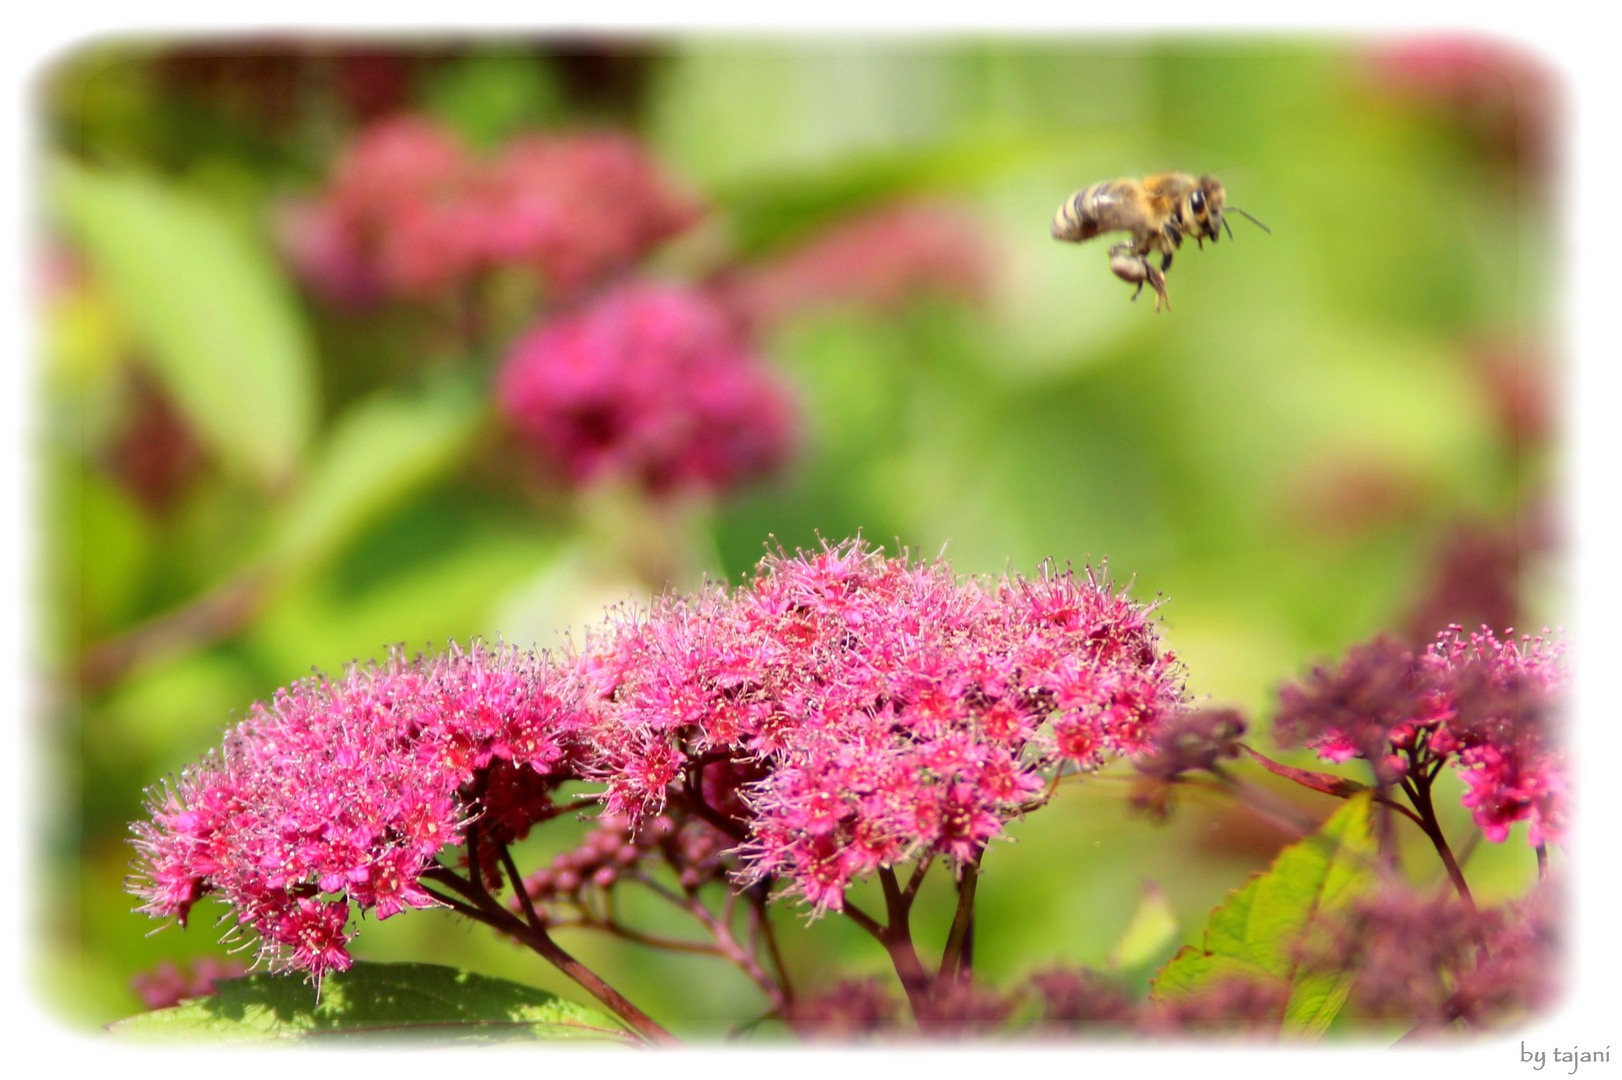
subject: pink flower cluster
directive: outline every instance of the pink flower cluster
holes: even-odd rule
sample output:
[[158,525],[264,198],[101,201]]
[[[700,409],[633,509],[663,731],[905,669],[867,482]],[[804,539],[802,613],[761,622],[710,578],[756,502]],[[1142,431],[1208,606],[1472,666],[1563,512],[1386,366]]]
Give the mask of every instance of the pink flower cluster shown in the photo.
[[611,477],[634,481],[655,494],[688,489],[723,490],[776,469],[788,458],[796,420],[790,395],[741,340],[724,311],[703,293],[681,287],[638,283],[612,290],[581,310],[546,322],[513,345],[498,375],[497,392],[501,412],[541,459],[574,485]]
[[1095,577],[1045,572],[1035,580],[957,581],[946,563],[916,564],[852,541],[806,557],[767,557],[753,581],[731,593],[716,589],[690,599],[666,599],[647,620],[626,620],[597,653],[592,677],[621,717],[604,748],[611,763],[607,795],[610,809],[639,815],[656,811],[673,788],[688,805],[703,799],[697,767],[739,758],[764,765],[764,776],[743,786],[750,830],[742,846],[745,882],[780,876],[816,910],[841,909],[846,884],[883,866],[938,855],[969,861],[1042,793],[1044,766],[1095,767],[1107,753],[1138,751],[1182,701],[1181,671],[1172,654],[1158,651],[1149,612]]
[[392,293],[417,300],[443,295],[481,269],[507,265],[530,267],[552,290],[568,294],[635,262],[647,251],[692,225],[701,213],[698,204],[663,178],[635,139],[612,132],[525,136],[514,140],[488,161],[477,159],[447,130],[427,118],[405,115],[378,122],[360,133],[334,168],[328,189],[312,201],[288,204],[279,223],[285,254],[313,290],[337,303],[362,304]]
[[604,888],[657,852],[690,890],[729,871],[740,886],[781,879],[817,911],[841,908],[847,883],[880,867],[938,856],[969,862],[1016,816],[1041,803],[1044,770],[1093,769],[1108,753],[1140,751],[1182,703],[1182,672],[1172,653],[1159,651],[1149,612],[1089,572],[958,582],[945,562],[913,563],[853,541],[808,555],[768,557],[748,585],[662,599],[646,616],[621,615],[567,661],[477,646],[440,657],[351,668],[342,679],[301,681],[253,710],[226,738],[224,750],[154,796],[151,821],[136,824],[140,910],[181,920],[209,892],[234,908],[238,925],[256,930],[272,963],[319,972],[348,967],[351,907],[383,917],[436,902],[420,883],[445,848],[462,844],[477,823],[481,874],[498,887],[497,849],[559,812],[550,796],[565,779],[602,782],[606,815],[588,843],[525,883],[536,899],[575,898],[589,883]]
[[1445,689],[1447,709],[1429,740],[1431,754],[1453,754],[1468,790],[1462,799],[1489,840],[1501,842],[1514,822],[1529,821],[1528,842],[1535,846],[1560,838],[1564,828],[1566,792],[1563,756],[1554,743],[1557,707],[1566,679],[1563,644],[1541,638],[1500,641],[1488,630],[1465,637],[1460,633],[1444,634],[1426,655]]
[[460,843],[472,811],[469,786],[478,778],[484,786],[477,796],[484,829],[498,839],[517,839],[550,805],[549,790],[575,767],[583,718],[566,704],[563,674],[529,654],[475,648],[410,663],[397,653],[381,666],[351,668],[342,680],[311,679],[279,692],[228,733],[222,753],[190,769],[152,800],[152,821],[135,825],[140,860],[134,890],[145,902],[139,911],[184,922],[195,902],[213,892],[234,909],[238,924],[255,930],[271,962],[316,972],[349,967],[350,904],[384,919],[406,908],[435,904],[417,881],[442,848]]
[[1535,847],[1559,838],[1564,820],[1564,764],[1555,742],[1556,711],[1566,680],[1563,644],[1543,637],[1499,640],[1489,628],[1467,635],[1454,625],[1420,655],[1385,637],[1352,650],[1339,670],[1316,669],[1305,685],[1284,687],[1274,731],[1282,744],[1304,743],[1325,758],[1340,763],[1357,756],[1372,762],[1383,782],[1393,782],[1451,760],[1468,788],[1463,801],[1489,840],[1502,842],[1515,822],[1530,822],[1528,841]]

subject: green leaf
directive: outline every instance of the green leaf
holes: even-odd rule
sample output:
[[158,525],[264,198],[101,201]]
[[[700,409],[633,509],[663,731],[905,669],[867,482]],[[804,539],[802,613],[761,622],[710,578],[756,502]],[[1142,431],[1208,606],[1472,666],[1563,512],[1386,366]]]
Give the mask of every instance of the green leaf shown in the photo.
[[385,393],[355,404],[335,421],[329,439],[295,495],[272,542],[272,558],[291,566],[307,565],[331,555],[373,521],[456,463],[475,432],[482,412],[477,396],[456,384],[447,384],[431,393],[413,396]]
[[267,252],[210,204],[154,179],[57,162],[50,173],[49,192],[55,209],[76,238],[166,387],[195,428],[227,465],[272,486],[293,474],[312,429],[316,410],[316,376],[311,344],[288,287]]
[[1149,962],[1174,939],[1178,928],[1177,918],[1164,893],[1155,882],[1145,882],[1143,895],[1128,926],[1110,954],[1107,966],[1113,970],[1131,969]]
[[239,1043],[319,1039],[349,1040],[393,1036],[443,1043],[552,1040],[635,1042],[623,1026],[609,1016],[521,984],[433,964],[357,962],[349,971],[328,974],[317,988],[301,976],[261,974],[217,982],[218,993],[109,1024],[112,1034],[141,1041],[167,1043]]
[[733,237],[743,254],[760,255],[800,240],[840,217],[904,195],[965,189],[1059,153],[1052,140],[1007,136],[994,138],[978,137],[923,148],[867,152],[817,167],[790,169],[769,177],[750,177],[747,181],[719,187],[715,200],[729,212]]
[[542,59],[499,48],[448,62],[430,74],[423,94],[428,110],[448,123],[473,146],[489,151],[526,129],[556,122],[563,109],[562,93],[551,70]]
[[1350,987],[1350,974],[1301,970],[1297,954],[1314,923],[1326,913],[1346,908],[1372,881],[1375,843],[1371,825],[1371,798],[1365,793],[1351,799],[1318,832],[1283,850],[1268,871],[1255,876],[1210,915],[1203,948],[1186,947],[1154,978],[1153,993],[1158,999],[1189,995],[1228,977],[1285,982],[1290,990],[1281,1028],[1286,1035],[1320,1036],[1342,1006]]

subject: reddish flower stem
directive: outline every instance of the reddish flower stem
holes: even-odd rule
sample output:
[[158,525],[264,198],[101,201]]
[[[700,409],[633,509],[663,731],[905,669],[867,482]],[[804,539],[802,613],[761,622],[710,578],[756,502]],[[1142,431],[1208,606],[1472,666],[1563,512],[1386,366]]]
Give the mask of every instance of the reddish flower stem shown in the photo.
[[901,893],[909,909],[933,860],[933,854],[928,854],[917,863],[907,885]]
[[531,898],[507,846],[502,843],[498,848],[503,865],[518,897],[525,916],[530,926],[538,930],[543,928],[544,924],[538,914]]
[[929,978],[920,961],[910,935],[909,914],[910,905],[897,884],[893,869],[881,866],[879,874],[885,893],[889,925],[882,925],[846,899],[842,909],[844,914],[878,941],[887,950],[920,1028],[928,1028],[930,1015]]
[[766,890],[763,884],[750,894],[750,916],[752,927],[760,939],[764,941],[768,955],[776,972],[778,984],[782,991],[785,1005],[792,1005],[794,1001],[794,991],[767,908]]
[[[544,928],[530,925],[511,913],[494,899],[482,882],[477,864],[477,829],[469,827],[470,878],[463,879],[448,867],[436,866],[424,872],[423,876],[451,887],[472,903],[471,907],[434,894],[458,912],[485,924],[520,941],[574,980],[648,1042],[659,1045],[679,1045],[678,1040],[587,967],[552,941]],[[522,880],[514,880],[514,887],[523,890]]]
[[579,928],[598,930],[634,943],[665,950],[726,958],[726,954],[717,945],[700,941],[689,941],[667,938],[643,933],[614,920],[604,921],[591,920],[579,922]]
[[1431,781],[1427,778],[1411,784],[1405,779],[1402,785],[1418,813],[1421,826],[1437,851],[1457,892],[1471,915],[1475,914],[1476,908],[1470,891],[1461,869],[1452,852],[1438,821],[1431,796]]
[[[682,943],[686,951],[701,951],[727,959],[737,967],[766,994],[776,1010],[784,1009],[788,1001],[783,987],[761,966],[754,950],[738,942],[731,928],[730,908],[727,916],[718,917],[708,909],[696,895],[679,896],[644,874],[627,875],[626,880],[636,881],[698,920],[712,936],[715,944]],[[674,947],[661,944],[661,940],[627,930],[619,935],[657,947]]]
[[[1317,792],[1339,798],[1346,798],[1364,791],[1374,791],[1374,802],[1402,814],[1424,830],[1424,823],[1411,809],[1383,794],[1379,789],[1348,783],[1344,786],[1331,786],[1321,783],[1325,779],[1342,779],[1327,774],[1313,773],[1284,766],[1245,746],[1246,752],[1270,771]],[[1291,828],[1302,834],[1314,831],[1318,823],[1302,816],[1299,810],[1265,790],[1243,782],[1218,766],[1210,770],[1223,780],[1225,786],[1250,809],[1278,825],[1294,822]],[[1196,781],[1180,778],[1173,782],[1205,786]]]
[[974,916],[974,905],[982,851],[970,862],[965,865],[958,883],[959,900],[934,986],[938,992],[947,981],[968,975],[971,966],[970,937]]

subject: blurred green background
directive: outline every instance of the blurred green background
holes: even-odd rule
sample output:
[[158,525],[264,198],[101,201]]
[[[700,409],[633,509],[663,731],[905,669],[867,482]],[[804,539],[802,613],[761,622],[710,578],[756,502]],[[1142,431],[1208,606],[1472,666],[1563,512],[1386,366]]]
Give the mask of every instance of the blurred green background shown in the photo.
[[[1101,560],[1142,599],[1163,595],[1166,638],[1188,664],[1192,692],[1248,711],[1261,746],[1278,682],[1382,629],[1422,640],[1451,620],[1532,626],[1558,620],[1551,341],[1553,76],[1508,46],[1471,42],[828,39],[408,42],[257,41],[90,44],[42,72],[41,443],[46,705],[35,718],[57,801],[44,812],[37,968],[52,1007],[74,1022],[105,1022],[139,1009],[128,979],[162,959],[221,954],[208,915],[157,935],[121,889],[144,788],[199,756],[249,703],[315,668],[481,635],[531,645],[647,588],[601,553],[624,508],[536,493],[506,460],[487,397],[489,358],[464,357],[424,307],[341,314],[304,295],[274,256],[267,222],[277,198],[314,189],[358,126],[397,111],[429,112],[483,148],[523,131],[610,124],[633,132],[713,206],[699,237],[659,256],[658,271],[679,276],[714,250],[761,261],[860,209],[922,194],[965,206],[986,231],[994,288],[982,304],[925,297],[893,313],[847,305],[802,312],[771,331],[761,350],[800,392],[806,434],[787,475],[679,516],[694,569],[738,579],[774,537],[788,548],[855,535],[948,556],[966,574]],[[1163,826],[1128,814],[1129,769],[1116,766],[1021,824],[987,855],[976,944],[980,970],[1001,983],[1053,962],[1105,964],[1151,880],[1169,899],[1179,931],[1123,974],[1140,984],[1284,838],[1220,803],[1187,799]],[[1215,173],[1271,236],[1234,217],[1234,240],[1179,254],[1164,314],[1110,275],[1102,244],[1055,244],[1047,225],[1062,198],[1094,181],[1170,169]],[[714,1033],[762,1008],[751,986],[721,963],[566,936],[563,941],[664,1023]],[[448,962],[578,995],[571,983],[483,929],[424,912],[363,928],[358,956]],[[780,911],[790,963],[802,983],[889,965],[852,925]],[[1518,840],[1475,848],[1466,867],[1479,897],[1503,899],[1529,883],[1533,856]],[[951,901],[940,881],[914,917],[926,954],[943,936]],[[563,822],[528,842],[535,856],[568,846]],[[1468,833],[1467,812],[1446,798],[1444,825]],[[681,933],[676,917],[650,910],[650,924]]]

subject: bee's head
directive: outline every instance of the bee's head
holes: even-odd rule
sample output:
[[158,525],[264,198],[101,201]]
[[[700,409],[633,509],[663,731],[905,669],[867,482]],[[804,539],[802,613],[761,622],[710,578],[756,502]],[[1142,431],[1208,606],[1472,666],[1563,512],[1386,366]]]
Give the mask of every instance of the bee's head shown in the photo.
[[1200,177],[1197,185],[1184,195],[1181,208],[1181,216],[1188,234],[1197,240],[1209,238],[1215,242],[1223,225],[1223,212],[1225,204],[1225,191],[1222,184],[1212,176],[1206,175]]

